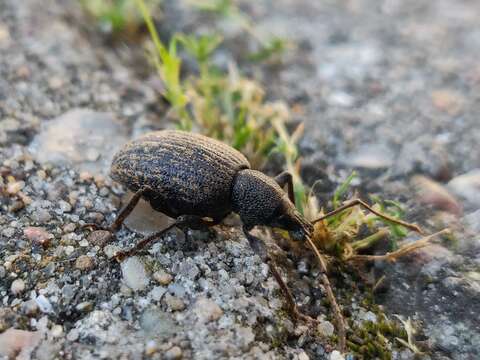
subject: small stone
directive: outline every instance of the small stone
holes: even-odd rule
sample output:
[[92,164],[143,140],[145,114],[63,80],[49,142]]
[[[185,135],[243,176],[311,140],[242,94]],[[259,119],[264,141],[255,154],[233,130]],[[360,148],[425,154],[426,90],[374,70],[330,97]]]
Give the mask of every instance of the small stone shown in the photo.
[[51,304],[47,298],[43,295],[39,295],[35,300],[40,309],[43,313],[52,313],[53,311],[52,305]]
[[32,220],[40,224],[42,224],[46,223],[51,220],[51,216],[48,210],[40,208],[41,209],[38,209],[32,213]]
[[54,338],[58,338],[59,337],[63,334],[63,327],[60,325],[54,325],[51,330],[51,334]]
[[340,351],[335,350],[330,353],[330,355],[329,360],[345,360],[344,356],[339,352]]
[[23,181],[14,181],[16,182],[12,182],[8,183],[6,190],[8,194],[13,195],[17,194],[20,190],[22,190],[25,185],[25,182]]
[[418,193],[420,202],[424,204],[429,205],[437,209],[446,211],[458,216],[462,214],[462,206],[458,201],[445,187],[429,178],[418,175],[412,178],[412,182]]
[[32,316],[36,315],[39,309],[39,308],[35,300],[29,300],[25,302],[24,302],[21,307],[23,313],[28,316]]
[[8,227],[2,230],[2,235],[8,238],[10,238],[14,236],[15,234],[15,228],[11,227]]
[[115,245],[106,245],[103,249],[104,254],[110,259],[114,257],[113,256],[120,251],[121,251],[121,248]]
[[154,354],[159,350],[157,344],[154,340],[150,340],[146,343],[145,348],[145,355],[150,356]]
[[66,225],[63,228],[63,232],[66,233],[71,233],[75,231],[77,226],[75,223],[70,223]]
[[328,321],[322,321],[318,326],[318,330],[323,336],[328,337],[332,336],[334,332],[334,327],[332,323]]
[[480,208],[480,169],[475,169],[469,172],[455,177],[448,183],[448,187],[456,194],[460,196],[476,206]]
[[5,267],[1,266],[0,267],[0,279],[4,278],[6,275],[6,271]]
[[53,235],[48,233],[44,228],[40,227],[26,227],[23,232],[25,237],[30,241],[38,245],[45,246],[47,246],[52,238],[54,237]]
[[185,309],[185,303],[180,298],[167,294],[165,298],[165,301],[172,311],[181,311]]
[[75,248],[73,246],[69,245],[65,247],[64,250],[66,255],[68,256],[72,254],[75,250]]
[[93,305],[91,302],[85,301],[87,302],[82,302],[78,304],[75,308],[77,311],[82,312],[88,312],[92,310],[93,309]]
[[30,358],[30,355],[29,355],[41,339],[41,334],[38,332],[33,332],[21,330],[11,328],[0,334],[0,355],[13,358],[17,355],[21,353],[23,358]]
[[104,247],[112,238],[112,233],[106,230],[97,230],[90,233],[90,234],[87,239],[90,244],[96,245],[100,247]]
[[13,281],[11,285],[11,291],[14,295],[18,295],[22,293],[25,289],[25,282],[21,279],[17,279]]
[[121,267],[124,281],[126,285],[130,288],[135,291],[139,291],[145,289],[149,282],[145,269],[144,264],[140,261],[138,257],[134,256],[135,257],[130,257],[121,263]]
[[173,347],[165,352],[165,359],[172,360],[181,359],[182,357],[182,350],[180,347],[176,346]]
[[201,298],[196,301],[194,311],[198,318],[200,322],[205,323],[218,320],[223,314],[223,311],[214,301],[207,298]]
[[159,286],[155,286],[150,293],[151,298],[155,301],[159,301],[167,291],[166,288]]
[[172,275],[162,270],[158,271],[157,271],[153,274],[153,278],[161,285],[163,285],[165,286],[171,283],[173,279]]
[[67,213],[71,211],[72,210],[72,206],[67,202],[63,200],[61,200],[58,202],[58,206],[59,208],[61,213]]
[[79,242],[79,246],[84,247],[89,247],[90,244],[89,243],[86,239],[84,239]]
[[311,358],[304,352],[306,351],[304,351],[300,352],[297,356],[297,359],[300,360],[308,360]]

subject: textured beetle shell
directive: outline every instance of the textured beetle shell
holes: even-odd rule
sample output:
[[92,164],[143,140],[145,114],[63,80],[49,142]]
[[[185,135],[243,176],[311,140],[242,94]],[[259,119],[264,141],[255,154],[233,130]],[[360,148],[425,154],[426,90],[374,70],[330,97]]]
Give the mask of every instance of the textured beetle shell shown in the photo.
[[196,215],[220,220],[232,211],[231,198],[231,193],[235,177],[240,170],[250,168],[250,164],[243,154],[219,141],[197,134],[171,130],[164,130],[146,134],[142,137],[129,143],[115,155],[112,163],[111,172],[112,178],[121,183],[134,192],[144,186],[150,187],[151,191],[146,192],[143,197],[151,204],[154,209],[175,218],[181,215]]

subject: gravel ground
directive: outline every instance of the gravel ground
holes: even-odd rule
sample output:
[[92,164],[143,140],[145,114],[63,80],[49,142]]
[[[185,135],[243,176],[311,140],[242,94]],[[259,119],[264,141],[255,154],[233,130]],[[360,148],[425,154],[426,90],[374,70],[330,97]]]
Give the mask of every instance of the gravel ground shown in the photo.
[[[145,64],[137,59],[140,48],[110,47],[99,41],[80,19],[79,9],[69,2],[29,0],[20,1],[0,1],[0,205],[0,358],[19,352],[19,358],[242,358],[335,359],[328,337],[333,331],[323,289],[317,282],[315,267],[305,255],[285,252],[271,243],[300,305],[323,322],[317,332],[293,324],[285,314],[279,290],[266,265],[253,255],[234,218],[208,233],[171,232],[148,251],[118,264],[111,259],[115,251],[139,240],[152,226],[136,220],[120,231],[112,243],[105,232],[90,232],[79,229],[84,222],[111,223],[124,198],[124,190],[108,178],[108,162],[118,145],[148,129],[164,127],[165,108],[156,95],[156,83],[146,76]],[[306,122],[307,132],[300,146],[304,157],[303,176],[309,181],[324,179],[318,198],[327,199],[336,185],[355,167],[359,172],[358,191],[400,200],[408,206],[409,216],[431,232],[449,225],[454,231],[456,241],[435,245],[393,265],[375,264],[365,276],[375,279],[387,275],[381,292],[374,297],[390,318],[396,313],[422,324],[419,339],[430,350],[427,359],[476,359],[480,357],[480,322],[476,313],[480,301],[480,210],[479,97],[480,5],[475,1],[371,1],[317,2],[283,0],[250,4],[244,8],[254,19],[259,30],[291,38],[298,47],[286,54],[283,64],[254,66],[242,61],[242,69],[263,81],[270,97],[287,101],[294,109],[294,120]],[[342,304],[357,324],[377,317],[361,300],[355,275],[335,273]],[[167,3],[162,28],[167,32],[199,26],[199,16]],[[220,22],[228,46],[221,56],[237,58],[251,44],[235,45],[239,30]],[[391,348],[394,359],[411,359],[414,353],[396,344]],[[165,219],[158,216],[151,221],[165,225]]]

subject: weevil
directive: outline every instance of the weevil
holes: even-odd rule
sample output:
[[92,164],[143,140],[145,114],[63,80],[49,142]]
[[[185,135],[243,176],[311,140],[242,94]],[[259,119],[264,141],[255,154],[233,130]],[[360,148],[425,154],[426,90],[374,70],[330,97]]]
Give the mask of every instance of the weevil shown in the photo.
[[[287,300],[291,314],[296,318],[308,321],[316,321],[299,311],[290,291],[280,275],[262,240],[250,233],[255,226],[265,226],[287,230],[294,240],[304,240],[312,235],[313,223],[355,205],[369,206],[359,200],[354,201],[312,222],[307,221],[295,207],[292,177],[290,173],[284,172],[273,178],[267,176],[261,172],[252,169],[246,157],[238,151],[222,142],[202,135],[174,130],[163,130],[149,133],[128,143],[114,156],[111,167],[111,177],[135,193],[107,230],[114,232],[118,230],[125,219],[135,207],[141,198],[149,202],[153,209],[177,220],[172,225],[141,240],[132,249],[118,253],[115,258],[121,261],[160,237],[174,227],[185,229],[201,229],[219,224],[226,216],[233,212],[238,214],[243,224],[243,231],[251,247],[269,267]],[[374,211],[377,214],[395,222],[399,221]],[[99,228],[93,223],[84,225]],[[287,186],[287,193],[282,189]],[[403,226],[410,224],[400,222]]]

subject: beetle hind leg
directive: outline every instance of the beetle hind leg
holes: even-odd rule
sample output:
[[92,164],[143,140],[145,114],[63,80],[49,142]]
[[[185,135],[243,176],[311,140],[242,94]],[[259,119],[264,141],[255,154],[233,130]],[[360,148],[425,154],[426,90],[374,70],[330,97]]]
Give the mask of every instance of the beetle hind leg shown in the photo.
[[290,290],[285,282],[281,276],[273,260],[270,256],[263,241],[257,237],[249,233],[249,229],[244,228],[244,233],[248,240],[250,245],[255,253],[266,263],[267,263],[272,274],[280,287],[283,294],[287,302],[290,313],[294,319],[303,321],[308,323],[317,324],[318,322],[317,320],[309,316],[302,313],[298,308],[296,304],[293,296]]

